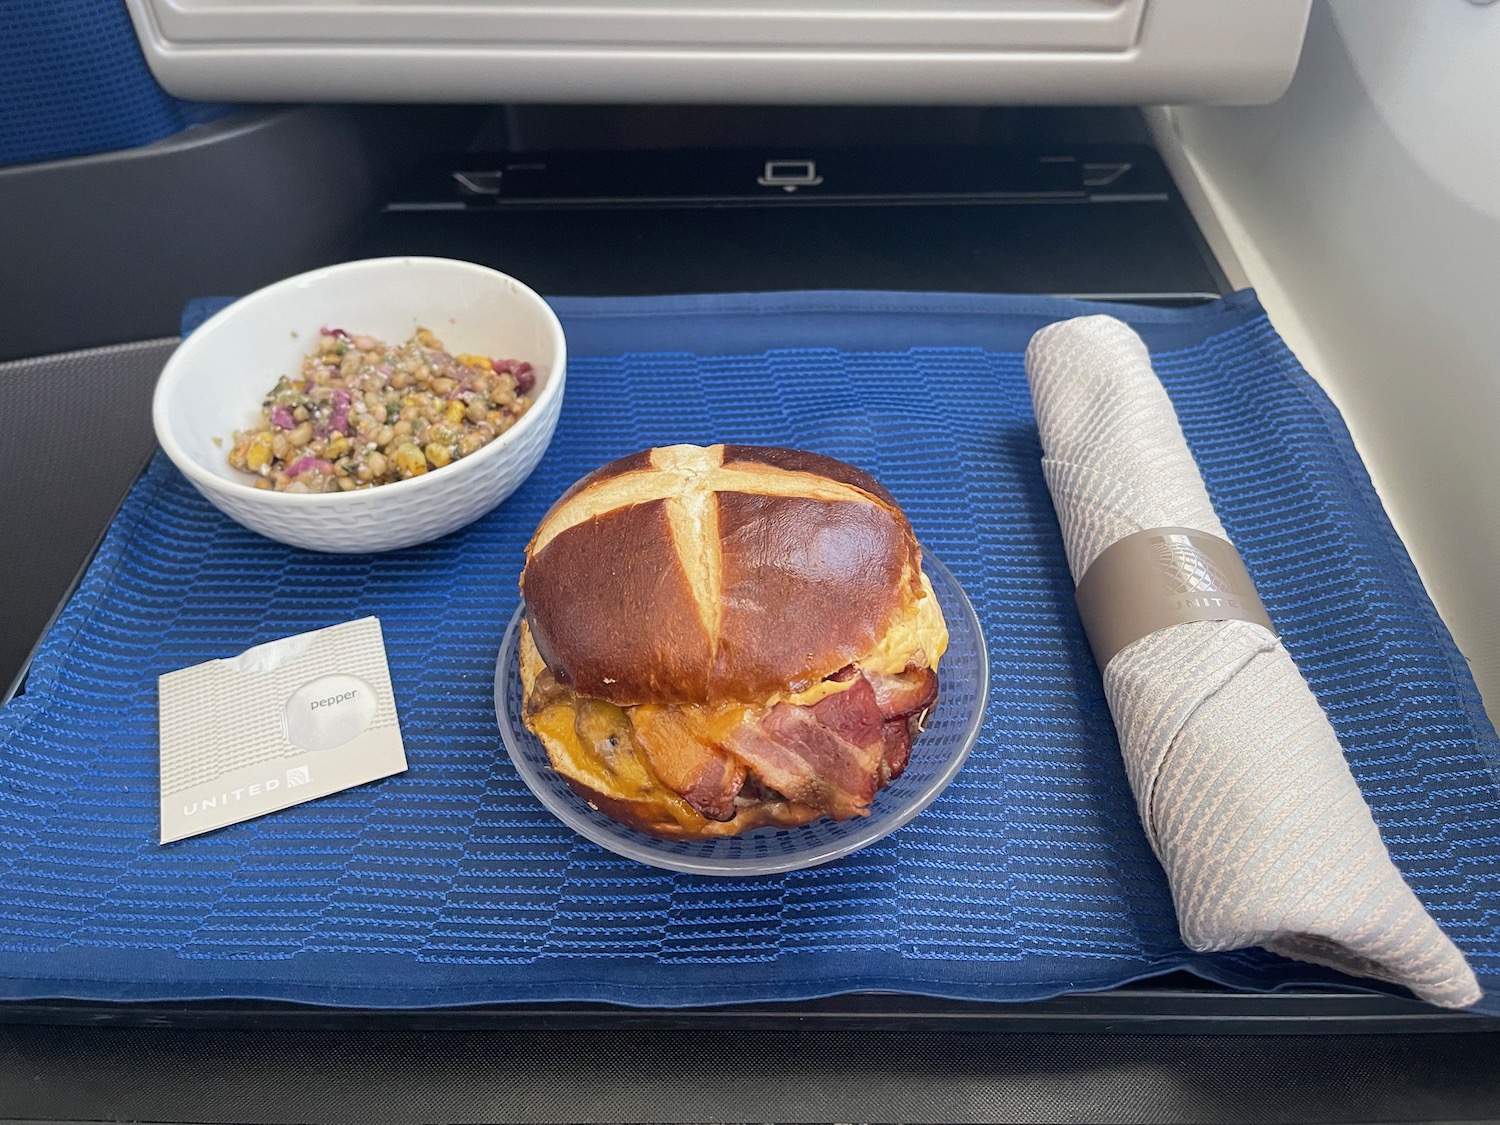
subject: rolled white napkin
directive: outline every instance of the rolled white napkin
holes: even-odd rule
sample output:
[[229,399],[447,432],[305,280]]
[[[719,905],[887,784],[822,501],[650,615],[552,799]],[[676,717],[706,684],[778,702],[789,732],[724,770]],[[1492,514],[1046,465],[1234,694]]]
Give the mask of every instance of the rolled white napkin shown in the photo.
[[[1230,620],[1186,622],[1161,629],[1122,648],[1104,668],[1104,687],[1145,832],[1166,871],[1185,944],[1203,953],[1261,946],[1283,955],[1402,985],[1429,1002],[1447,1007],[1467,1007],[1482,993],[1462,954],[1432,920],[1392,862],[1330,725],[1298,669],[1275,635],[1260,624]],[[1112,316],[1088,316],[1051,325],[1034,335],[1025,360],[1044,452],[1043,469],[1056,509],[1075,583],[1106,547],[1136,532],[1165,527],[1187,528],[1227,539],[1142,340]]]

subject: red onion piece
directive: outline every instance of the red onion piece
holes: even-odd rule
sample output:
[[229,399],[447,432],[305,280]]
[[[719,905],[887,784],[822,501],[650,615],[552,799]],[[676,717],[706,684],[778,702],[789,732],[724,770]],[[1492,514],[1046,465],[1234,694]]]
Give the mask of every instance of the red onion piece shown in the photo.
[[334,465],[325,459],[309,456],[298,459],[288,466],[286,471],[288,475],[294,477],[306,471],[316,471],[326,476],[334,473]]

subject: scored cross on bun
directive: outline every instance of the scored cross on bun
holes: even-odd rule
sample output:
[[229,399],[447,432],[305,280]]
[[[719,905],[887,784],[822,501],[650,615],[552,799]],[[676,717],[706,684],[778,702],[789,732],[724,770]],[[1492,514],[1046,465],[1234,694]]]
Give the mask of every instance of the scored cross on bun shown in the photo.
[[524,719],[573,788],[608,816],[660,837],[694,839],[734,834],[765,825],[796,826],[825,815],[839,820],[866,814],[876,791],[900,774],[937,694],[936,667],[949,638],[909,523],[892,495],[861,469],[821,455],[769,447],[679,445],[648,450],[608,464],[574,484],[544,517],[528,547],[521,585],[526,609],[520,645]]

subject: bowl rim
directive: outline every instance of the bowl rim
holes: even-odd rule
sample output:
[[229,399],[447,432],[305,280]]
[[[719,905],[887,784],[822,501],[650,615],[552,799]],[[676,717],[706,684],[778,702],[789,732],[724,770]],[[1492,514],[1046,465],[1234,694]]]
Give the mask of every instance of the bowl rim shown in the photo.
[[[402,255],[351,260],[296,274],[257,289],[220,310],[182,340],[157,377],[152,399],[152,422],[158,444],[174,465],[200,489],[255,497],[258,504],[289,507],[369,504],[396,488],[404,496],[421,487],[431,487],[434,479],[453,480],[456,474],[447,470],[471,469],[500,454],[541,421],[552,401],[561,395],[566,376],[566,337],[554,309],[534,290],[512,275],[473,262],[436,256]],[[291,288],[338,275],[365,272],[384,272],[411,266],[447,268],[509,283],[522,299],[536,306],[557,351],[553,370],[527,412],[512,427],[475,452],[431,473],[366,489],[326,493],[291,493],[255,488],[252,484],[221,476],[204,467],[186,452],[169,428],[171,394],[181,382],[197,347],[205,346],[215,329]]]

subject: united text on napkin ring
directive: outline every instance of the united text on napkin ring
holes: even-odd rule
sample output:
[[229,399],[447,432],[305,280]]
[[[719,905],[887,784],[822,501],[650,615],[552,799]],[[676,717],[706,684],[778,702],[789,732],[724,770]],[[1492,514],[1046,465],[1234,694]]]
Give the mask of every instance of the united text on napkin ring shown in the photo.
[[1161,629],[1192,621],[1243,620],[1275,631],[1236,548],[1225,539],[1202,531],[1178,527],[1144,529],[1114,542],[1096,557],[1076,586],[1076,602],[1097,663],[1102,670],[1116,654],[1135,641]]

